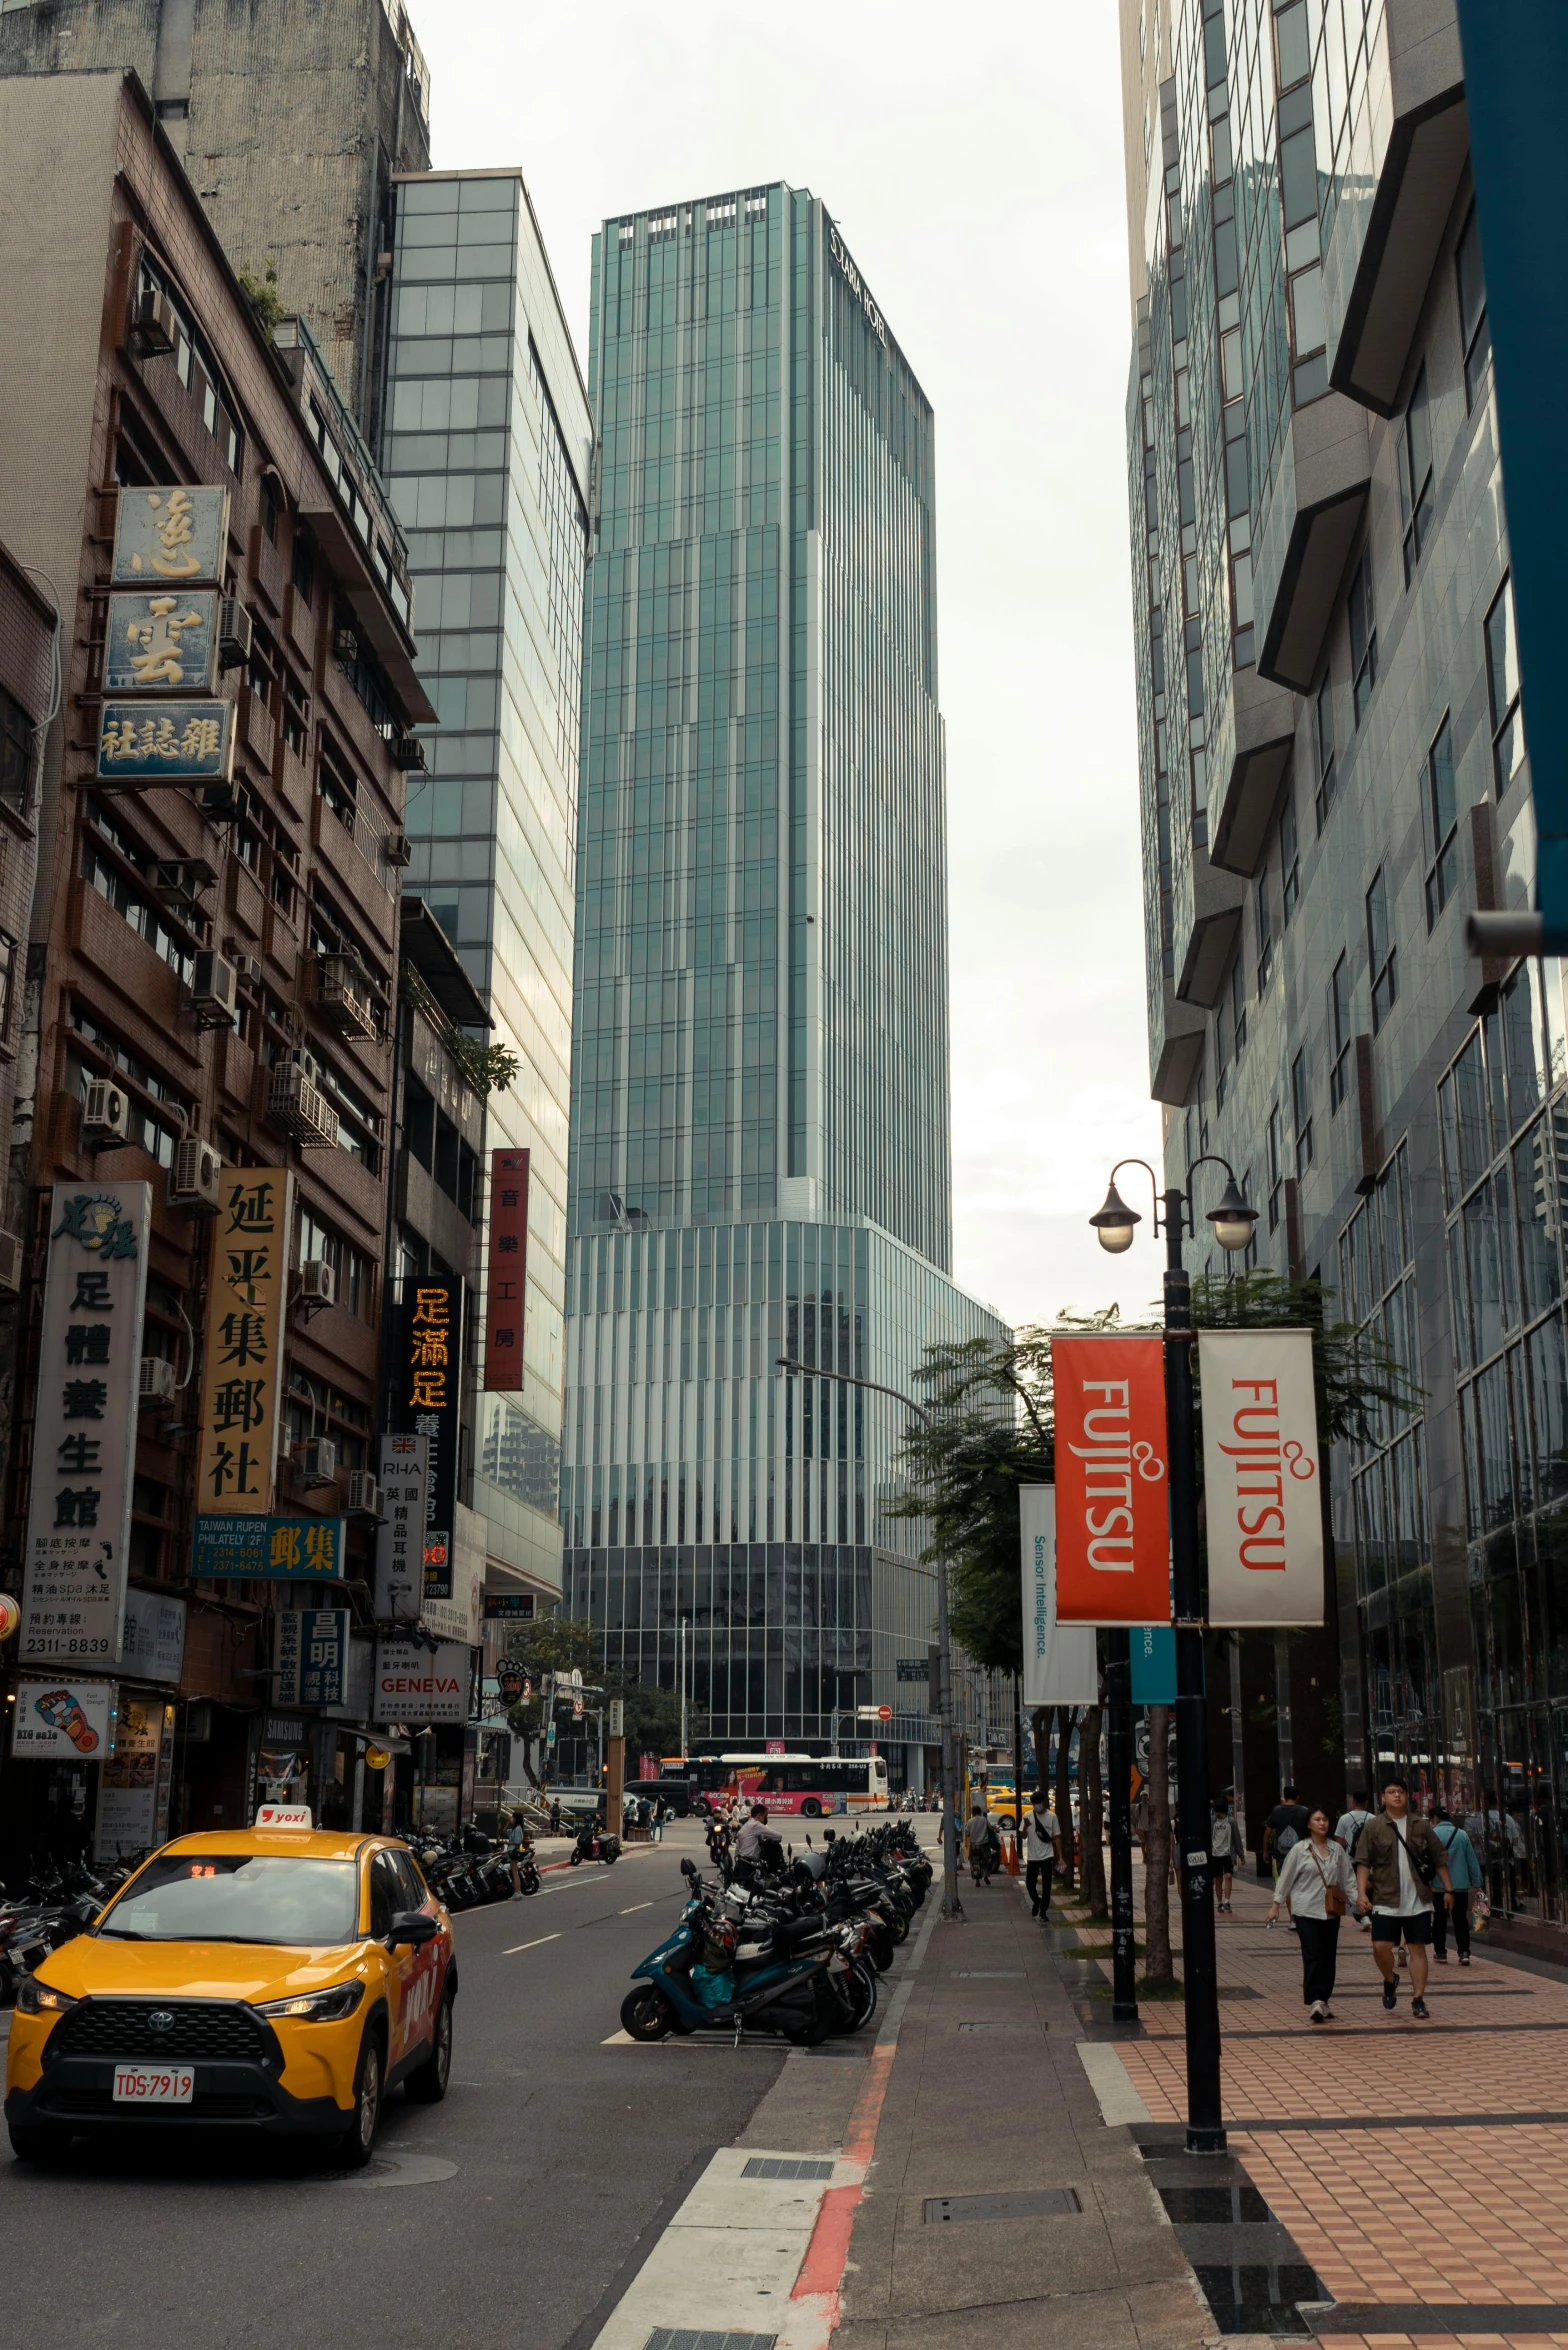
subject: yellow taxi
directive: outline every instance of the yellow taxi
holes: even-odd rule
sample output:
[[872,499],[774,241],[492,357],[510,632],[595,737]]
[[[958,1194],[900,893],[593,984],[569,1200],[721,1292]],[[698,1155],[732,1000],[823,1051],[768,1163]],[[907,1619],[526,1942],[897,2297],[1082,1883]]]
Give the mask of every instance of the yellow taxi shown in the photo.
[[297,1824],[183,1836],[148,1859],[83,1935],[55,1950],[19,1988],[9,2041],[5,2111],[13,2152],[25,2161],[61,2155],[77,2132],[136,2127],[218,2126],[284,2137],[309,2137],[345,2168],[368,2163],[384,2092],[400,2083],[411,2098],[434,2103],[447,2092],[457,1978],[451,1924],[405,1846],[390,1838],[313,1830],[305,1812]]

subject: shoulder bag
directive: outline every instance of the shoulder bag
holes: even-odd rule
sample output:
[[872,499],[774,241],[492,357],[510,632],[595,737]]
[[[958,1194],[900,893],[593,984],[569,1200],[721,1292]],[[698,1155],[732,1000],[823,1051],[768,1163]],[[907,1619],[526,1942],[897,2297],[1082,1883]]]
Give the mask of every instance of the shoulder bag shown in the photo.
[[1347,1912],[1346,1894],[1338,1884],[1330,1884],[1310,1838],[1307,1842],[1307,1849],[1323,1885],[1325,1911],[1328,1918],[1343,1918]]

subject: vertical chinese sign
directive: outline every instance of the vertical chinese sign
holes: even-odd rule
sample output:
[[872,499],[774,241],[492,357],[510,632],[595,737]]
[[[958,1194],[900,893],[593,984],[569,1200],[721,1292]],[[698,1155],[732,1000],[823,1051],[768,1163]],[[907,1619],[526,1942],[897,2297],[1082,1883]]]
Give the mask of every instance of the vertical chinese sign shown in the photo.
[[342,1707],[347,1701],[347,1676],[351,1615],[347,1609],[307,1609],[283,1612],[277,1618],[277,1635],[275,1699],[279,1704],[318,1707]]
[[374,1608],[377,1622],[419,1622],[423,1595],[429,1441],[426,1436],[404,1432],[382,1435],[377,1473],[384,1513],[376,1534]]
[[1115,1627],[1168,1623],[1172,1619],[1164,1361],[1161,1337],[1052,1338],[1055,1424],[1057,1616],[1060,1622]]
[[487,1392],[521,1390],[524,1384],[523,1364],[530,1153],[527,1149],[492,1150],[484,1387]]
[[150,1185],[133,1181],[102,1190],[66,1183],[53,1187],[41,1330],[20,1653],[25,1660],[111,1665],[121,1657],[151,1202]]
[[228,558],[229,491],[221,486],[123,487],[118,500],[104,659],[105,698],[100,709],[97,774],[101,781],[133,790],[152,783],[227,780],[233,771],[235,704],[215,696],[221,594]]
[[283,1327],[292,1216],[292,1175],[282,1167],[225,1170],[220,1213],[214,1222],[200,1438],[197,1543],[202,1544],[202,1517],[263,1518],[270,1512],[278,1437],[283,1358]]
[[1320,1626],[1325,1620],[1325,1556],[1311,1332],[1305,1328],[1204,1332],[1199,1337],[1210,1623],[1227,1627]]
[[427,1599],[451,1599],[453,1591],[453,1566],[463,1353],[464,1284],[459,1276],[406,1277],[397,1322],[396,1379],[401,1390],[399,1418],[401,1429],[428,1438],[423,1587]]

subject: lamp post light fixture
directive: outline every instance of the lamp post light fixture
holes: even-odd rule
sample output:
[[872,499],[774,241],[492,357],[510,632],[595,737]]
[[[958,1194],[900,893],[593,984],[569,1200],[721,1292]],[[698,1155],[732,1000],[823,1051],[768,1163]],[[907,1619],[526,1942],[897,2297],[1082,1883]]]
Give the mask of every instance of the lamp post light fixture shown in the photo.
[[[952,1680],[946,1559],[937,1561],[939,1680],[936,1705],[940,1733],[943,1782],[943,1892],[941,1916],[958,1921],[965,1915],[958,1893],[957,1850],[957,1789],[956,1744],[953,1732]],[[789,1356],[779,1356],[776,1367],[790,1375],[821,1379],[889,1397],[916,1415],[927,1429],[933,1424],[930,1409],[891,1386],[840,1372],[808,1366]]]
[[1187,1170],[1186,1187],[1161,1190],[1154,1170],[1141,1160],[1125,1160],[1113,1168],[1104,1205],[1090,1220],[1107,1252],[1119,1255],[1130,1246],[1141,1217],[1118,1195],[1115,1177],[1130,1164],[1149,1175],[1154,1208],[1153,1232],[1167,1242],[1164,1282],[1165,1373],[1177,1690],[1178,1850],[1181,1895],[1188,2100],[1186,2147],[1192,2153],[1224,2153],[1216,1944],[1211,1886],[1203,1599],[1197,1512],[1197,1453],[1191,1352],[1193,1340],[1189,1278],[1183,1263],[1183,1239],[1197,1230],[1192,1208],[1192,1177],[1205,1163],[1222,1167],[1227,1183],[1218,1205],[1205,1213],[1220,1247],[1233,1255],[1248,1248],[1257,1220],[1227,1160],[1205,1153]]

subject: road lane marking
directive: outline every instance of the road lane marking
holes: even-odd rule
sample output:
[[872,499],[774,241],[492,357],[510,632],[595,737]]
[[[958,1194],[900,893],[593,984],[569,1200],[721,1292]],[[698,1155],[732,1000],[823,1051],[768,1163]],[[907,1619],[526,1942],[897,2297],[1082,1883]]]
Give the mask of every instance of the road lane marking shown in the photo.
[[656,1904],[652,1901],[647,1901],[621,1910],[618,1914],[622,1916],[634,1914]]
[[502,1955],[514,1955],[563,1937],[557,1932],[520,1945],[503,1950]]

